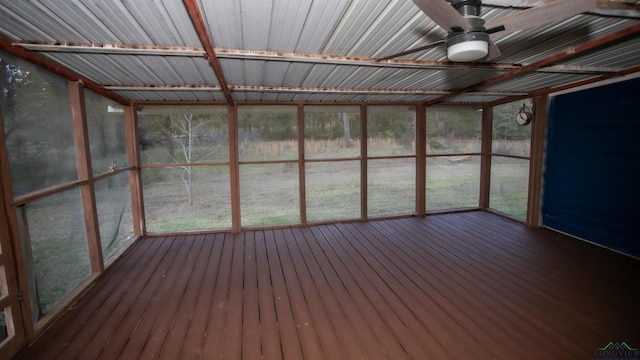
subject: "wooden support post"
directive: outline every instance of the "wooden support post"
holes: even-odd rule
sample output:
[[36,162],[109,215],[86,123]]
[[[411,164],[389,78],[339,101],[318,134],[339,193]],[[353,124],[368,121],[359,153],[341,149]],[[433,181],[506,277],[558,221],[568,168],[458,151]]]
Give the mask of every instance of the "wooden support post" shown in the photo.
[[29,302],[34,298],[37,305],[37,299],[35,293],[30,290],[29,284],[35,284],[35,276],[28,276],[28,268],[33,269],[33,261],[31,257],[27,259],[18,229],[18,221],[16,212],[11,204],[13,197],[10,172],[9,159],[6,145],[4,128],[1,113],[0,116],[0,221],[3,225],[0,229],[0,244],[2,251],[2,259],[0,263],[4,268],[6,283],[2,290],[2,294],[8,297],[10,311],[6,318],[7,327],[12,326],[8,334],[14,338],[6,340],[12,344],[7,343],[0,352],[0,357],[11,358],[26,343],[26,339],[34,339],[33,317],[39,313],[30,306],[18,303],[18,294],[21,290],[22,301]]
[[87,180],[85,184],[80,185],[80,189],[82,200],[91,267],[93,273],[100,273],[104,271],[104,264],[100,237],[92,169],[88,131],[86,117],[84,90],[83,84],[79,81],[72,81],[68,83],[71,106],[71,112],[74,130],[74,135],[78,168],[78,175],[80,180]]
[[238,121],[237,106],[233,105],[228,105],[228,120],[229,142],[230,179],[231,202],[232,232],[236,233],[241,231],[241,219],[240,196],[239,164],[238,143]]
[[15,229],[17,236],[20,240],[15,249],[22,253],[22,259],[24,263],[24,267],[19,267],[20,277],[25,279],[21,287],[23,294],[27,291],[28,295],[24,298],[28,301],[28,305],[21,308],[26,312],[23,317],[24,321],[28,324],[27,328],[27,335],[29,339],[34,338],[36,334],[35,325],[39,320],[41,313],[36,281],[36,274],[32,251],[31,241],[28,230],[29,228],[25,204],[16,207],[14,212],[16,225]]
[[125,107],[124,113],[126,146],[127,152],[128,165],[131,169],[129,172],[129,184],[130,190],[133,225],[134,236],[141,236],[145,235],[146,231],[143,196],[142,191],[142,183],[140,163],[140,157],[138,140],[137,119],[137,115],[135,107],[132,103]]
[[481,158],[480,181],[479,207],[485,210],[489,208],[490,198],[491,155],[492,149],[492,133],[493,111],[493,107],[484,105],[482,111],[482,123],[481,146]]
[[367,146],[368,140],[367,123],[368,119],[367,108],[366,104],[361,104],[360,107],[361,139],[361,155],[360,153],[361,161],[361,219],[366,220],[368,217],[368,205],[367,201],[368,197],[368,171]]
[[304,106],[301,102],[297,107],[297,125],[298,147],[298,162],[299,184],[300,217],[301,225],[307,225],[306,206],[306,188],[305,165],[305,158],[304,154],[305,150],[304,135]]
[[416,115],[415,117],[416,121],[416,208],[417,216],[421,217],[426,215],[426,109],[424,105],[421,104],[415,107]]
[[541,226],[541,210],[543,173],[543,169],[545,153],[546,129],[546,122],[548,111],[549,100],[548,95],[541,95],[533,98],[533,102],[534,118],[531,124],[531,145],[528,195],[526,224],[533,227],[537,227]]

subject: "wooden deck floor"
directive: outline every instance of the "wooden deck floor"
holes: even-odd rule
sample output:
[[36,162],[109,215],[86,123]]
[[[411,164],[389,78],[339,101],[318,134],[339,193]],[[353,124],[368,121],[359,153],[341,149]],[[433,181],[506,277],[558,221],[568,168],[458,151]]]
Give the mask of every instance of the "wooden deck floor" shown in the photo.
[[225,234],[140,239],[40,340],[17,356],[21,359],[413,359],[594,359],[594,350],[615,341],[640,348],[640,261],[543,229],[532,229],[482,211],[428,217]]

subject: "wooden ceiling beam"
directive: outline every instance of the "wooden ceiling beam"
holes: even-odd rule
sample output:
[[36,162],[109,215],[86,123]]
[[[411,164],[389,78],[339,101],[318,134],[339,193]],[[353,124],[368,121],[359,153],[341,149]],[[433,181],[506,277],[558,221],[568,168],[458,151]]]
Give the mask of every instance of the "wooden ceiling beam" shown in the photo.
[[550,94],[596,83],[615,78],[621,77],[640,72],[640,66],[636,66],[613,73],[609,73],[580,81],[555,87],[536,90],[524,95],[508,96],[504,98],[487,103],[487,106],[491,107],[508,103],[538,96]]
[[[306,87],[267,86],[257,85],[228,85],[230,92],[266,92],[310,93],[367,94],[415,94],[442,95],[450,93],[446,90],[432,89],[417,89],[371,88],[328,88]],[[105,88],[112,91],[218,91],[222,91],[221,86],[197,85],[147,85],[141,84],[137,85],[127,84],[121,85],[104,85]],[[479,91],[478,91],[474,91],[469,94],[489,96],[529,96],[526,92]]]
[[[453,68],[464,69],[493,69],[499,71],[508,71],[516,68],[520,68],[524,65],[501,63],[496,64],[488,63],[476,63],[472,64],[436,61],[397,59],[381,62],[373,58],[298,53],[285,53],[281,52],[215,48],[217,59],[268,61],[290,62],[331,65],[364,66],[372,67],[441,70]],[[161,46],[147,46],[116,44],[77,43],[65,43],[35,42],[29,41],[27,42],[13,42],[13,46],[19,46],[31,51],[40,52],[119,55],[154,56],[199,57],[205,58],[207,54],[203,48],[195,47]],[[615,74],[625,69],[618,68],[558,65],[552,65],[535,70],[538,72],[551,73],[599,75]]]
[[640,72],[640,65],[638,66],[632,67],[616,73],[612,73],[599,76],[572,83],[550,88],[535,90],[530,93],[531,97],[549,94],[566,90],[608,80],[611,79],[626,76],[635,73]]
[[[597,0],[597,7],[587,13],[594,14],[605,16],[628,18],[640,18],[640,3],[635,0]],[[497,8],[522,9],[522,10],[543,5],[550,2],[549,0],[482,0],[482,7]]]
[[632,36],[636,35],[640,33],[640,23],[616,32],[574,47],[567,48],[561,52],[555,54],[536,62],[512,70],[503,74],[497,76],[449,93],[440,97],[424,102],[425,106],[433,105],[463,94],[467,93],[522,75],[535,71],[544,67],[548,67],[561,61],[591,51],[595,49]]
[[70,81],[81,81],[85,88],[119,103],[123,105],[127,105],[131,102],[130,100],[105,89],[104,87],[77,73],[67,68],[55,63],[44,56],[35,52],[30,51],[20,46],[13,45],[13,41],[0,34],[0,48],[1,48],[18,57],[35,64],[60,76]]
[[226,59],[267,61],[278,61],[304,63],[335,65],[364,66],[381,68],[385,67],[394,68],[412,68],[430,70],[440,70],[456,68],[461,69],[491,69],[507,71],[512,69],[522,67],[518,64],[496,63],[457,63],[445,61],[433,61],[401,59],[392,59],[381,61],[375,58],[333,55],[281,52],[258,50],[226,49],[218,48],[217,53],[219,58]]
[[221,66],[215,51],[213,42],[209,35],[208,30],[197,4],[196,0],[183,0],[185,7],[194,26],[196,32],[205,50],[207,59],[212,67],[224,94],[225,98],[230,106],[233,106],[233,99],[229,89]]
[[204,48],[198,47],[168,46],[160,46],[117,44],[79,43],[60,43],[48,42],[26,41],[20,41],[18,42],[13,42],[13,45],[23,47],[30,51],[49,52],[58,52],[82,54],[88,53],[89,54],[126,55],[153,56],[173,56],[196,57],[207,57]]
[[[469,69],[492,69],[506,71],[522,66],[518,64],[496,63],[456,63],[452,62],[399,59],[392,59],[385,61],[379,61],[375,58],[316,54],[281,52],[256,50],[213,48],[218,59],[291,62],[316,64],[362,66],[392,68],[409,68],[439,70],[452,68]],[[19,41],[12,44],[32,51],[49,52],[65,52],[81,54],[85,53],[92,54],[152,56],[173,56],[196,57],[208,57],[205,48],[195,47],[163,46],[147,46],[115,44],[79,43],[61,43],[26,41]]]

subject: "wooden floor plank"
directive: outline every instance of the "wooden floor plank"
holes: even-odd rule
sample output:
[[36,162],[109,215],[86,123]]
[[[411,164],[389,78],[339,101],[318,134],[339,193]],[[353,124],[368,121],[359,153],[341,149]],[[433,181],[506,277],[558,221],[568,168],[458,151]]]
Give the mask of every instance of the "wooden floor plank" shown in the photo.
[[[392,290],[401,297],[406,306],[415,314],[415,319],[431,319],[440,323],[447,323],[434,335],[441,339],[446,336],[446,347],[451,353],[455,347],[459,346],[462,352],[455,357],[470,356],[478,358],[505,358],[509,352],[502,348],[502,344],[482,335],[491,331],[491,323],[487,321],[475,322],[465,315],[470,304],[451,301],[451,299],[464,299],[465,295],[460,287],[445,293],[446,290],[452,290],[445,283],[441,283],[439,287],[431,285],[428,281],[420,281],[421,274],[408,267],[406,255],[401,258],[395,255],[400,252],[397,247],[385,246],[376,242],[377,235],[368,230],[369,226],[364,227],[357,224],[340,226],[353,233],[360,232],[366,240],[355,248],[360,253],[368,253],[370,257],[369,263],[375,263],[379,274],[388,284],[392,284]],[[465,344],[456,344],[455,339],[462,334],[466,334]],[[433,281],[432,271],[422,268],[423,272],[429,274],[429,280]],[[422,326],[437,328],[430,322],[425,322]],[[491,349],[491,353],[483,353],[477,349]],[[446,283],[450,282],[447,276]]]
[[255,232],[246,232],[244,240],[244,272],[243,287],[244,291],[242,295],[243,305],[241,317],[242,319],[242,358],[246,360],[262,358],[260,321],[257,270]]
[[[509,351],[510,346],[519,346],[508,343],[504,344],[495,344],[501,339],[499,334],[509,333],[510,329],[501,327],[501,323],[497,319],[501,317],[500,309],[502,305],[499,301],[491,296],[491,291],[484,291],[486,286],[484,282],[469,282],[468,278],[471,274],[461,275],[459,266],[442,256],[432,256],[430,252],[424,252],[415,244],[410,243],[410,238],[405,237],[401,229],[394,234],[388,233],[384,235],[396,241],[379,242],[380,246],[393,247],[398,250],[388,250],[394,253],[399,252],[399,259],[404,259],[404,264],[397,260],[403,272],[416,283],[416,285],[424,291],[433,295],[451,318],[458,318],[458,322],[463,324],[476,318],[473,324],[464,325],[465,332],[481,325],[483,332],[472,332],[472,336],[498,336],[498,339],[481,339],[485,343],[490,343],[492,350],[503,347],[502,354]],[[379,230],[385,224],[374,224]]]
[[341,344],[335,335],[337,331],[331,322],[326,308],[320,297],[320,292],[329,290],[325,288],[318,289],[316,284],[312,278],[303,256],[297,243],[299,242],[302,236],[297,229],[284,229],[284,244],[287,248],[289,255],[289,260],[292,264],[298,277],[299,288],[308,306],[312,322],[311,324],[303,324],[303,326],[312,326],[317,334],[323,353],[318,358],[339,360],[345,358],[345,354]]
[[593,351],[612,342],[626,342],[633,347],[639,347],[640,291],[635,284],[640,276],[640,261],[546,229],[536,229],[481,211],[424,217],[251,231],[236,233],[147,238],[138,240],[37,342],[17,355],[16,359],[290,359],[547,359],[593,358]]
[[[154,294],[136,322],[130,321],[130,325],[125,322],[121,323],[120,332],[126,332],[131,329],[129,337],[122,336],[114,337],[100,355],[101,359],[138,359],[142,350],[149,340],[150,333],[158,322],[170,322],[178,306],[197,256],[199,250],[202,246],[202,239],[195,241],[193,237],[187,237],[178,241],[185,242],[181,245],[182,250],[165,274]],[[128,316],[127,320],[133,318]]]
[[[148,357],[157,358],[173,323],[175,319],[182,317],[180,312],[191,309],[183,304],[191,300],[184,295],[190,283],[199,281],[201,275],[198,267],[203,269],[207,259],[203,254],[208,254],[207,248],[211,241],[205,242],[204,235],[196,237],[188,237],[184,239],[187,248],[186,242],[192,242],[190,249],[183,264],[175,264],[171,271],[175,273],[175,280],[169,284],[169,275],[165,280],[168,287],[161,290],[166,295],[160,294],[164,299],[155,303],[156,307],[148,307],[134,331],[140,335],[132,334],[133,341],[128,341],[122,350],[116,357],[120,359],[140,359],[144,349],[154,349],[151,354],[147,353]],[[108,358],[105,351],[101,356]]]
[[364,349],[367,359],[378,359],[387,357],[402,358],[407,358],[408,355],[406,351],[400,344],[392,330],[379,313],[376,307],[377,298],[371,298],[348,270],[349,265],[344,263],[337,252],[332,247],[328,245],[334,239],[332,234],[321,227],[317,228],[312,228],[320,251],[326,255],[331,267],[335,269],[337,277],[334,281],[342,283],[349,297],[353,298],[353,302],[361,313],[365,320],[365,326],[358,328],[363,329],[371,329],[375,337],[375,339],[365,338],[371,342]]
[[110,296],[100,310],[94,313],[85,327],[69,344],[58,357],[61,358],[71,358],[76,355],[87,356],[85,352],[97,352],[90,355],[88,358],[97,358],[104,345],[112,335],[117,331],[119,323],[128,314],[151,277],[156,276],[158,268],[167,259],[170,252],[174,254],[179,250],[179,246],[175,243],[174,238],[166,238],[154,240],[158,241],[159,249],[154,255],[150,262],[145,267],[139,268],[138,276],[135,277],[128,287],[119,287],[116,296]]
[[[354,303],[351,299],[346,298],[346,290],[341,285],[339,279],[330,266],[323,267],[321,264],[325,259],[318,259],[319,254],[314,252],[308,242],[314,237],[304,229],[292,229],[295,235],[297,245],[300,252],[299,258],[306,264],[310,278],[316,286],[318,299],[323,303],[327,311],[328,319],[332,322],[334,331],[342,349],[342,356],[347,359],[365,359],[365,354],[362,350],[367,343],[356,329],[366,328],[365,326],[357,327],[352,326],[351,318],[358,323],[364,325],[365,323],[360,316],[351,317],[352,313],[357,311],[354,306],[348,306]],[[366,332],[371,345],[376,345],[375,338],[370,332]],[[339,299],[344,299],[347,306],[342,306]]]
[[[124,317],[118,322],[113,322],[117,327],[112,336],[106,337],[104,332],[93,338],[92,347],[84,350],[82,356],[86,358],[111,359],[120,358],[120,353],[125,345],[131,342],[136,343],[146,341],[146,337],[156,318],[166,303],[167,297],[176,285],[175,281],[179,274],[179,270],[183,269],[193,244],[192,238],[188,237],[174,240],[178,250],[174,257],[167,257],[142,290],[139,297],[129,309]],[[98,352],[102,343],[103,348]],[[135,332],[140,329],[140,333]]]
[[224,279],[226,271],[223,267],[227,264],[223,261],[223,256],[230,256],[230,252],[232,248],[232,235],[228,234],[216,234],[207,236],[207,240],[214,242],[209,257],[200,287],[196,293],[196,297],[190,318],[181,318],[177,320],[180,322],[173,327],[167,341],[164,345],[161,352],[162,359],[199,359],[206,334],[206,330],[214,302],[218,297],[214,295],[218,279]]
[[[558,234],[547,231],[549,246],[529,246],[528,235],[525,231],[537,231],[533,229],[515,227],[506,220],[502,219],[503,228],[509,231],[509,236],[517,237],[520,241],[520,245],[504,241],[492,246],[491,250],[501,247],[509,251],[509,255],[520,260],[517,262],[528,266],[523,270],[537,277],[538,281],[547,284],[544,289],[549,294],[566,293],[561,291],[563,286],[569,282],[583,293],[589,294],[589,301],[580,301],[583,297],[571,301],[571,305],[579,307],[585,312],[591,312],[601,320],[611,317],[609,315],[595,312],[594,301],[607,302],[609,296],[600,292],[591,292],[601,284],[609,284],[619,278],[609,276],[609,272],[601,271],[600,267],[602,252],[592,253],[596,248],[586,243],[575,243],[565,240]],[[606,255],[615,257],[619,267],[629,263],[629,258],[611,252]],[[473,225],[472,220],[479,221],[480,217],[473,218],[461,218],[455,223],[469,227]],[[534,270],[541,267],[552,267],[556,269],[556,273],[539,273]],[[484,236],[496,236],[496,232],[490,229],[480,229],[480,234]],[[576,262],[577,256],[566,256],[567,252],[571,252],[576,255],[580,254],[580,262]],[[638,273],[637,269],[627,266],[625,272],[633,272]],[[620,321],[627,318],[622,312],[618,312]],[[561,299],[553,297],[561,303],[568,303],[568,299]],[[564,283],[558,281],[560,270]],[[568,242],[572,244],[571,248],[565,247]],[[542,256],[531,256],[538,253]],[[545,275],[542,279],[541,275]]]
[[[206,290],[201,292],[204,296],[199,297],[198,305],[196,313],[198,316],[194,318],[195,322],[189,330],[186,339],[186,343],[183,348],[181,357],[186,359],[212,358],[213,348],[219,348],[219,344],[223,335],[223,328],[226,315],[233,249],[234,249],[233,234],[226,234],[222,244],[217,272],[211,274],[211,278],[207,277],[208,281],[208,285]],[[167,358],[163,353],[163,358]]]
[[273,288],[273,292],[278,323],[282,346],[282,351],[283,359],[290,360],[299,359],[303,359],[302,347],[297,332],[297,326],[293,311],[293,307],[296,303],[291,303],[287,289],[284,275],[285,269],[283,269],[277,249],[275,245],[276,243],[274,231],[270,230],[264,232],[268,259]]
[[200,354],[200,358],[205,359],[220,359],[224,350],[231,352],[233,349],[232,343],[226,344],[225,341],[236,339],[233,334],[229,334],[229,329],[233,326],[237,326],[233,322],[237,318],[228,319],[230,311],[235,315],[236,309],[242,305],[237,302],[238,292],[232,292],[231,288],[237,289],[238,285],[232,283],[232,277],[241,282],[242,278],[238,264],[242,262],[242,248],[234,235],[230,235],[225,241],[226,253],[223,257],[223,263],[220,267],[221,271],[217,280],[215,289],[211,303],[210,316],[205,332],[203,348]]
[[263,359],[268,360],[277,360],[283,358],[281,347],[280,332],[276,310],[275,300],[271,276],[269,269],[269,261],[267,253],[267,246],[265,236],[263,231],[258,231],[255,236],[256,248],[256,266],[258,285],[258,302],[260,318],[260,327],[261,331],[260,335]]
[[[441,259],[450,259],[450,276],[458,275],[461,283],[467,284],[467,288],[473,292],[472,296],[477,304],[494,314],[491,323],[503,330],[491,333],[499,338],[500,334],[511,333],[522,334],[516,345],[532,353],[535,349],[527,349],[528,339],[535,339],[540,333],[545,335],[544,342],[550,345],[551,350],[561,348],[557,335],[543,329],[548,326],[539,317],[529,312],[527,302],[536,303],[536,290],[523,286],[527,280],[525,277],[514,277],[510,275],[508,270],[501,266],[491,267],[493,259],[489,258],[485,259],[466,243],[459,243],[460,235],[455,233],[454,229],[446,229],[449,231],[440,233],[441,237],[433,238],[433,245],[426,251],[437,251]],[[426,228],[426,232],[437,232],[432,228]],[[494,275],[498,272],[503,274],[498,278]],[[507,308],[508,312],[502,311]],[[483,285],[478,287],[477,283]]]
[[[509,256],[502,256],[498,253],[484,250],[481,245],[471,241],[459,241],[472,239],[471,234],[461,232],[454,226],[448,226],[447,231],[448,237],[457,239],[458,241],[449,240],[448,244],[455,246],[460,266],[467,269],[472,274],[485,274],[485,280],[493,277],[496,272],[501,274],[500,281],[493,281],[492,285],[496,286],[496,293],[509,304],[523,307],[518,311],[514,310],[510,313],[511,317],[521,314],[527,319],[520,318],[520,321],[526,321],[527,329],[537,328],[538,332],[546,335],[546,342],[552,349],[563,349],[564,352],[573,354],[580,353],[582,349],[570,342],[562,341],[565,328],[571,328],[576,332],[576,327],[567,323],[570,319],[566,321],[560,321],[565,313],[572,311],[573,304],[559,301],[554,298],[562,293],[561,289],[552,290],[542,289],[529,281],[537,274],[528,272],[518,274],[509,263],[513,258]],[[508,298],[509,295],[517,296],[520,294],[518,302]],[[541,291],[549,291],[548,295],[540,292]],[[542,302],[552,304],[541,306]],[[518,266],[523,266],[523,262],[518,262]],[[549,310],[556,314],[548,314]],[[473,257],[469,254],[478,254]],[[507,319],[509,323],[513,319]]]
[[326,357],[322,348],[318,333],[308,304],[304,296],[300,283],[300,279],[293,264],[289,251],[286,245],[286,241],[284,233],[282,229],[275,229],[274,234],[275,244],[278,250],[278,255],[282,268],[288,296],[291,302],[298,336],[302,350],[303,357],[306,359],[325,359]]
[[[439,358],[446,355],[429,353],[431,348],[438,348],[437,345],[442,345],[451,356],[471,356],[468,338],[463,342],[453,336],[455,330],[451,328],[452,323],[450,318],[446,318],[441,310],[429,295],[418,297],[411,293],[407,287],[413,285],[407,282],[403,283],[398,281],[389,270],[394,271],[393,264],[383,263],[368,249],[359,242],[370,243],[364,234],[349,230],[353,228],[348,224],[339,224],[336,229],[352,241],[342,244],[345,251],[352,255],[351,259],[360,267],[361,273],[365,274],[389,305],[391,312],[387,317],[400,319],[407,328],[400,328],[404,332],[397,334],[400,340],[406,342],[412,339],[414,343],[408,343],[404,345],[407,350],[418,347],[417,352],[409,353],[413,358],[437,356]],[[475,350],[474,356],[485,358],[488,354],[481,354],[485,349]],[[433,339],[432,345],[424,348],[419,339],[424,341]]]
[[[109,302],[113,303],[113,299],[118,297],[118,288],[125,288],[136,279],[131,277],[125,279],[125,275],[130,273],[138,266],[142,267],[146,266],[155,254],[161,251],[162,247],[152,247],[152,240],[146,239],[141,239],[110,267],[108,272],[91,289],[86,295],[81,298],[64,313],[67,314],[56,322],[60,331],[52,332],[46,332],[30,350],[36,353],[43,353],[43,359],[57,359],[62,351],[81,333],[95,333],[92,328],[99,328],[101,315],[107,317],[110,310]],[[136,262],[126,260],[131,257],[140,260]],[[46,352],[38,350],[46,347]],[[144,253],[150,255],[145,257]]]
[[226,322],[224,328],[224,335],[220,344],[222,348],[221,359],[240,359],[242,355],[243,317],[243,307],[245,300],[243,295],[244,287],[243,281],[246,263],[245,250],[246,248],[245,237],[250,236],[250,233],[240,233],[235,236],[234,241],[234,249],[229,289],[229,294],[226,311],[227,315]]
[[347,320],[347,326],[341,329],[349,332],[350,336],[343,339],[352,346],[358,344],[361,346],[356,350],[348,349],[348,353],[352,355],[352,359],[369,358],[374,358],[373,354],[380,353],[392,354],[394,359],[403,359],[408,358],[406,353],[394,338],[392,334],[361,291],[353,279],[346,273],[340,272],[345,268],[331,251],[326,251],[320,246],[320,242],[324,241],[324,237],[317,228],[302,229],[307,240],[306,244],[321,270],[326,282],[331,289],[331,293],[324,291],[322,295],[329,298],[324,302],[329,303],[328,307],[333,308],[332,302],[338,303],[341,311],[335,310],[338,317],[335,321]]
[[[439,354],[434,352],[443,350],[435,343],[430,347],[422,346],[416,341],[418,337],[428,340],[433,338],[432,334],[420,327],[414,319],[409,319],[410,325],[402,321],[407,319],[411,316],[405,313],[405,319],[397,317],[395,310],[402,312],[407,310],[402,302],[386,285],[383,280],[375,276],[368,276],[373,274],[371,270],[367,268],[366,262],[347,246],[346,238],[333,225],[323,228],[326,238],[335,240],[324,243],[325,252],[331,248],[333,252],[341,262],[343,266],[347,264],[352,264],[345,268],[347,272],[342,272],[343,276],[348,272],[353,278],[374,308],[376,313],[370,316],[379,316],[386,324],[393,333],[392,339],[400,343],[406,353],[415,357],[440,356],[444,358],[449,355],[443,351]],[[378,358],[381,354],[375,354]]]

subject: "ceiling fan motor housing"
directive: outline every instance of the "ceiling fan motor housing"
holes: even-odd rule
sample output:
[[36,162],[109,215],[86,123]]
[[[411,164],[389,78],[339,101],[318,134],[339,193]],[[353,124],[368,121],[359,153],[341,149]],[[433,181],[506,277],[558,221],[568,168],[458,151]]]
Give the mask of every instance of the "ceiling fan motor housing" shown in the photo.
[[[447,37],[446,44],[448,59],[455,62],[466,62],[479,60],[487,56],[490,39],[489,35],[484,27],[484,20],[476,15],[466,15],[465,17],[471,26],[471,30],[465,31],[461,29],[450,32]],[[470,2],[465,0],[460,2]]]
[[466,16],[470,15],[473,16],[480,16],[481,10],[481,0],[450,0],[451,4],[461,15]]

